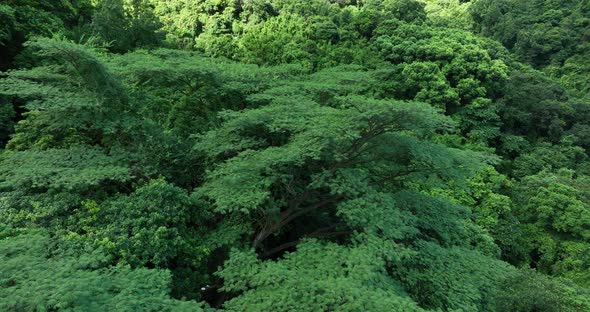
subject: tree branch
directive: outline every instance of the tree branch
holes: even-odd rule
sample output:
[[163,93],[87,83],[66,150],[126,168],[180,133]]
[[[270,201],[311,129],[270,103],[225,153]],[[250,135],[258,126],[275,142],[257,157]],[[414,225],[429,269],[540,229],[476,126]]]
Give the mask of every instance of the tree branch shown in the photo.
[[[322,229],[319,229],[310,234],[306,235],[300,239],[282,244],[265,252],[262,256],[262,258],[268,258],[268,257],[284,250],[295,246],[301,242],[304,238],[317,237],[336,237],[351,234],[355,231],[349,230],[343,231],[327,232],[323,232]],[[323,229],[331,228],[336,226],[331,226]]]
[[334,195],[323,200],[315,203],[307,207],[300,209],[296,209],[292,208],[282,212],[280,216],[279,221],[275,222],[269,223],[267,218],[265,223],[261,230],[256,236],[252,244],[252,248],[257,248],[260,244],[263,241],[267,238],[272,234],[291,222],[297,218],[307,213],[320,208],[328,204],[336,202],[344,197],[343,195]]

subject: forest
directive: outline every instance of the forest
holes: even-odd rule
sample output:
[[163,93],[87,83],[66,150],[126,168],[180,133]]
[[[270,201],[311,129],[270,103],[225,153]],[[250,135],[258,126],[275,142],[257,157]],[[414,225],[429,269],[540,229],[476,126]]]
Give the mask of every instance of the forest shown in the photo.
[[564,312],[590,311],[590,0],[0,0],[0,311],[475,311]]

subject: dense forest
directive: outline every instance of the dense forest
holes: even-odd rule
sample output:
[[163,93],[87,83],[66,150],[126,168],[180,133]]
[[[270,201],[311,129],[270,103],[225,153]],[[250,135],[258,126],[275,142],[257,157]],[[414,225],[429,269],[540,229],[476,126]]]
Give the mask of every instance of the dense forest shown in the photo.
[[556,311],[590,311],[590,0],[0,0],[0,311]]

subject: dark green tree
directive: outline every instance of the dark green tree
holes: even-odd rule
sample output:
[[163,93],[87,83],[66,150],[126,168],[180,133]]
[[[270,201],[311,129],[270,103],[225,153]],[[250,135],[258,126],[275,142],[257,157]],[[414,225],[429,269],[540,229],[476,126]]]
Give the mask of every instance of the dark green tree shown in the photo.
[[93,34],[106,44],[112,52],[121,53],[137,48],[150,47],[156,46],[163,40],[163,34],[159,31],[162,26],[154,14],[152,9],[145,0],[133,0],[127,5],[124,0],[102,0],[92,18],[92,25]]

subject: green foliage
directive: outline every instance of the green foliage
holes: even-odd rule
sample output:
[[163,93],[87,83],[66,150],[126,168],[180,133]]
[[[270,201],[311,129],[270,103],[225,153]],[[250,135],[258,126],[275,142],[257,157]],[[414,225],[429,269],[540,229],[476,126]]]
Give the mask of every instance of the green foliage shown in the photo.
[[503,193],[513,184],[505,176],[500,174],[492,167],[487,167],[468,178],[467,183],[458,185],[455,183],[450,183],[441,188],[430,190],[431,193],[449,198],[453,202],[469,207],[473,214],[471,217],[476,224],[494,239],[501,251],[501,258],[514,264],[520,264],[523,260],[525,251],[522,234],[517,220],[514,216],[512,210],[513,203],[511,198]]
[[568,127],[567,121],[572,120],[576,114],[576,110],[569,99],[565,89],[537,72],[531,71],[527,72],[513,72],[505,89],[505,94],[500,103],[501,107],[502,120],[506,129],[510,129],[515,134],[526,135],[530,138],[541,136],[546,137],[555,142],[564,134],[564,130]]
[[0,310],[200,310],[206,307],[188,299],[210,303],[214,308],[235,311],[277,310],[282,311],[587,311],[590,264],[590,160],[590,106],[587,98],[589,1],[326,0],[133,0],[63,1],[7,0],[0,5],[0,70],[14,68],[0,74],[0,221],[0,287]]
[[[496,39],[512,50],[519,59],[541,69],[551,64],[549,72],[563,81],[567,87],[587,94],[588,84],[584,81],[580,81],[579,73],[567,71],[574,68],[578,71],[587,72],[588,68],[588,63],[584,61],[588,39],[588,24],[590,20],[590,13],[588,1],[546,1],[484,0],[475,2],[470,8],[475,23],[475,28],[478,32]],[[569,64],[562,68],[565,62]]]
[[[248,29],[243,35],[238,45],[242,48],[235,52],[237,55],[236,59],[249,63],[253,63],[261,65],[275,65],[285,63],[299,63],[310,68],[311,64],[307,63],[311,56],[314,43],[311,39],[311,35],[312,26],[307,22],[305,18],[295,15],[281,15],[269,19],[264,23]],[[222,50],[214,46],[213,50]]]
[[3,97],[0,97],[0,147],[4,147],[9,138],[9,135],[13,132],[14,124],[14,120],[16,113],[15,113],[13,105]]
[[502,281],[495,298],[496,310],[501,311],[582,311],[590,308],[589,294],[587,290],[579,288],[565,280],[553,279],[532,270],[521,270]]
[[512,174],[516,177],[523,177],[533,175],[544,170],[556,170],[561,168],[580,169],[580,173],[587,171],[583,166],[588,157],[583,148],[574,145],[568,136],[559,145],[552,145],[548,143],[540,143],[536,145],[516,158],[513,163],[513,170]]
[[414,299],[423,307],[438,308],[449,310],[493,311],[493,292],[498,288],[498,282],[510,272],[510,268],[503,262],[485,257],[479,253],[461,248],[442,248],[433,243],[419,242],[416,247],[421,251],[417,255],[406,258],[396,267],[395,272]]
[[252,251],[244,252],[234,251],[222,270],[217,273],[225,280],[224,291],[242,292],[243,294],[225,303],[224,307],[229,311],[261,310],[290,311],[294,310],[301,311],[394,311],[423,311],[410,299],[397,282],[385,276],[383,259],[371,247],[361,246],[348,248],[334,244],[325,243],[315,240],[308,240],[298,245],[296,252],[290,253],[279,261],[260,261]]
[[571,92],[577,96],[582,97],[587,96],[590,92],[590,86],[587,79],[586,79],[590,73],[590,60],[588,57],[590,45],[587,42],[576,47],[577,53],[565,60],[562,66],[556,65],[548,66],[546,72],[553,77],[559,77],[559,82]]
[[53,149],[41,151],[34,150],[15,152],[6,152],[0,155],[0,190],[10,189],[14,190],[20,188],[24,189],[45,190],[50,189],[76,191],[84,190],[90,187],[97,187],[102,183],[112,183],[128,181],[131,177],[129,170],[115,159],[106,155],[101,149],[81,146],[77,146],[67,149]]
[[584,25],[588,17],[588,11],[583,9],[585,1],[567,1],[563,3],[552,1],[539,1],[523,2],[510,0],[494,1],[478,1],[471,7],[476,26],[483,34],[493,36],[508,47],[513,48],[518,56],[537,65],[543,65],[550,61],[558,61],[568,54],[576,43],[584,34]]
[[[35,146],[42,148],[55,147],[64,147],[71,144],[86,144],[95,145],[104,140],[118,140],[122,138],[116,133],[122,127],[130,127],[132,122],[129,117],[122,123],[121,117],[114,119],[121,112],[129,111],[127,97],[119,81],[111,77],[104,67],[87,49],[71,43],[41,38],[27,44],[42,58],[52,60],[56,64],[40,70],[13,71],[9,73],[7,79],[3,79],[0,86],[0,95],[18,99],[26,102],[25,106],[28,111],[24,115],[29,117],[16,124],[16,133],[9,144],[9,148],[20,150]],[[63,94],[68,94],[67,100],[62,100]]]
[[140,51],[109,59],[109,66],[112,72],[117,73],[126,84],[131,87],[135,97],[140,100],[135,104],[141,116],[149,118],[165,128],[183,137],[204,131],[217,123],[215,113],[223,109],[242,109],[251,104],[246,99],[248,95],[261,91],[289,77],[296,77],[306,72],[297,66],[287,66],[268,69],[262,69],[255,66],[232,64],[208,58],[194,53],[160,49],[149,51]]
[[189,263],[203,256],[196,242],[199,236],[196,230],[189,227],[190,224],[198,224],[198,220],[188,196],[185,191],[166,183],[162,180],[156,180],[147,185],[140,188],[128,196],[119,196],[111,200],[99,204],[93,201],[85,201],[79,212],[80,216],[79,223],[84,225],[82,230],[100,246],[135,267],[148,264],[160,267],[169,267],[169,262],[176,258],[178,262],[185,261]]
[[13,8],[7,5],[3,4],[0,7],[0,15],[4,23],[0,32],[0,43],[3,47],[9,42],[12,37],[14,30],[16,21],[14,15],[15,13]]
[[[212,201],[217,212],[227,215],[240,215],[255,222],[251,245],[269,257],[290,246],[276,245],[275,241],[283,237],[345,235],[352,229],[386,239],[381,242],[370,242],[384,245],[376,252],[383,253],[388,267],[397,267],[402,285],[413,291],[414,282],[401,272],[413,272],[431,276],[436,265],[412,270],[413,261],[395,260],[402,256],[396,243],[416,247],[417,258],[432,244],[442,249],[461,246],[450,258],[470,252],[466,249],[475,248],[474,259],[487,259],[480,251],[490,255],[497,254],[497,247],[469,218],[468,210],[444,200],[407,191],[389,195],[393,191],[407,188],[411,181],[430,180],[429,187],[444,179],[451,179],[477,166],[467,158],[478,159],[478,155],[451,149],[428,142],[434,131],[448,129],[449,121],[426,104],[379,100],[358,96],[334,97],[323,106],[315,102],[318,90],[306,89],[304,85],[295,91],[284,86],[264,92],[273,95],[271,104],[239,112],[223,112],[224,123],[217,129],[200,136],[195,149],[206,154],[213,164],[197,194]],[[260,302],[258,292],[277,294],[263,296],[281,296],[282,288],[277,290],[270,284],[242,284],[245,274],[256,274],[249,277],[258,281],[265,273],[252,268],[252,263],[229,264],[220,274],[232,286],[225,291],[246,291],[246,294],[228,302],[228,308],[233,310],[275,308],[288,310],[292,303],[287,299]],[[461,298],[460,292],[440,294],[444,299],[430,303],[415,289],[414,299],[432,307],[467,308],[484,307],[494,286],[478,280],[471,285],[456,285],[471,290]],[[304,307],[344,305],[326,296],[326,301],[305,303]],[[456,268],[450,275],[460,283],[463,273]],[[480,260],[464,260],[477,266]],[[252,256],[238,256],[244,262]],[[298,279],[287,283],[303,283]],[[502,265],[493,268],[502,271]]]
[[97,268],[97,264],[105,261],[105,257],[98,250],[81,256],[61,255],[50,255],[50,248],[52,241],[47,234],[40,231],[29,231],[15,230],[2,226],[0,244],[0,309],[10,311],[55,310],[78,310],[93,311],[104,308],[125,311],[145,310],[150,311],[201,311],[200,306],[195,302],[173,300],[169,295],[170,273],[164,270],[132,269],[123,265],[106,268]]
[[49,36],[57,33],[66,34],[71,33],[71,29],[88,21],[90,16],[92,7],[89,0],[73,1],[68,0],[60,1],[9,0],[0,5],[0,19],[3,23],[0,27],[0,70],[4,70],[12,67],[12,62],[15,56],[21,52],[23,43],[35,36]]
[[531,263],[541,271],[567,277],[576,281],[581,285],[588,285],[589,281],[590,266],[588,255],[590,251],[587,242],[590,236],[588,229],[590,222],[590,201],[587,176],[573,177],[573,172],[569,170],[563,170],[554,174],[546,172],[524,178],[521,183],[516,186],[514,193],[517,211],[517,215],[523,224],[524,236],[527,240],[527,246]]
[[461,29],[466,30],[471,30],[473,22],[469,9],[472,3],[471,1],[453,0],[426,0],[425,10],[427,14],[429,22],[436,26]]
[[157,46],[163,38],[162,33],[158,31],[162,26],[152,11],[147,0],[133,0],[127,5],[125,0],[102,0],[92,18],[92,22],[91,26],[94,35],[108,45],[111,52],[122,53],[137,48],[150,47]]
[[[371,152],[373,140],[380,142],[380,147],[388,144],[392,147],[398,145],[400,150],[407,149],[406,153],[400,155],[391,155],[383,160],[395,163],[397,156],[401,162],[390,169],[395,175],[395,167],[429,166],[424,160],[403,158],[412,156],[412,147],[406,145],[418,143],[412,139],[390,134],[416,128],[435,128],[443,120],[435,115],[432,109],[425,105],[378,101],[358,97],[341,99],[344,109],[318,106],[312,102],[288,103],[278,103],[242,113],[227,112],[225,115],[226,123],[225,127],[207,134],[199,144],[198,148],[213,158],[228,154],[236,156],[222,164],[208,175],[210,182],[205,184],[202,189],[207,195],[215,200],[219,211],[250,211],[269,199],[269,189],[277,183],[287,183],[295,173],[292,167],[299,168],[304,172],[323,163],[336,166],[333,171],[350,161],[355,157],[370,159],[370,155],[363,155],[365,148]],[[376,152],[386,157],[387,153],[377,149]],[[227,196],[229,192],[234,190],[238,193]],[[384,142],[378,139],[379,135],[383,137]],[[317,179],[326,179],[320,174]],[[381,161],[378,157],[375,162]],[[318,188],[321,184],[313,187]]]
[[[0,94],[16,101],[25,102],[22,108],[27,110],[15,128],[16,132],[8,144],[8,148],[14,150],[37,149],[42,150],[52,148],[65,149],[79,145],[97,146],[104,149],[104,153],[112,156],[127,164],[137,176],[146,176],[155,177],[162,175],[169,177],[184,164],[175,154],[185,155],[182,144],[175,145],[179,140],[151,121],[141,117],[141,99],[131,98],[119,79],[111,74],[109,70],[96,58],[96,53],[89,48],[62,41],[39,39],[29,44],[32,49],[36,49],[40,61],[50,65],[29,70],[11,71],[7,78],[0,81]],[[159,170],[163,166],[167,170]]]
[[424,101],[444,109],[447,114],[453,114],[460,122],[460,131],[473,141],[487,144],[499,136],[500,119],[497,106],[490,100],[496,97],[494,90],[501,89],[507,78],[506,66],[501,59],[494,59],[492,54],[487,51],[485,42],[471,34],[458,30],[434,28],[412,24],[390,25],[384,23],[375,30],[374,44],[384,59],[395,64],[390,68],[384,66],[382,75],[384,96],[404,99]]

